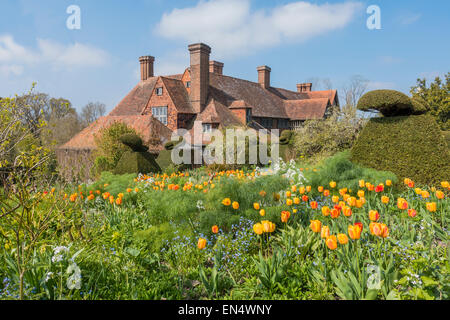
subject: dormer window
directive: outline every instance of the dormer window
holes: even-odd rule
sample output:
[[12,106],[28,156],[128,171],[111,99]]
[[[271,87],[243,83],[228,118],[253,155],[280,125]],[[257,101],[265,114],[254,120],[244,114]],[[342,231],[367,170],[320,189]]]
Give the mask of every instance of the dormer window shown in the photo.
[[156,93],[158,96],[162,96],[163,94],[163,88],[161,87],[157,88],[156,89]]
[[203,133],[212,133],[212,124],[202,124],[203,129]]

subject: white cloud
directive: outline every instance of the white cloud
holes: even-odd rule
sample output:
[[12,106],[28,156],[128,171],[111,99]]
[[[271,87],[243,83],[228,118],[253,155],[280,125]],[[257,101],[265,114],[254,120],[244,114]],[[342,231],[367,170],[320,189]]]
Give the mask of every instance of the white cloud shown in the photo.
[[14,40],[13,36],[8,34],[4,35],[0,35],[0,75],[7,77],[11,75],[17,76],[22,75],[25,68],[45,67],[61,70],[72,70],[76,68],[91,67],[100,67],[105,65],[109,58],[108,53],[92,46],[79,43],[64,45],[51,40],[37,39],[37,48],[27,48]]
[[408,25],[412,24],[416,22],[421,18],[422,14],[418,13],[409,13],[400,17],[400,23],[404,25]]
[[319,5],[301,1],[279,6],[269,10],[251,11],[250,0],[215,0],[205,1],[201,0],[195,7],[180,9],[175,9],[163,15],[156,29],[156,34],[169,39],[184,40],[190,43],[203,42],[212,46],[216,56],[220,57],[246,54],[261,48],[272,47],[284,42],[289,43],[303,42],[313,37],[342,28],[349,24],[354,17],[356,12],[362,5],[358,2],[346,2],[335,4],[327,4]]

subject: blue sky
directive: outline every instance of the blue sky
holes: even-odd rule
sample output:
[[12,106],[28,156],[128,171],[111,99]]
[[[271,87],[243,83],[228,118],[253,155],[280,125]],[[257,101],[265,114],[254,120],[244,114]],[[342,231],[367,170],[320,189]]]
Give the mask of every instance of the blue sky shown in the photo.
[[[131,1],[113,0],[1,0],[0,8],[0,96],[9,96],[27,91],[33,82],[37,82],[37,90],[54,96],[68,98],[78,110],[91,101],[105,102],[109,111],[121,100],[138,81],[138,57],[144,55],[156,56],[155,69],[156,74],[182,73],[189,62],[187,44],[203,41],[212,47],[212,58],[225,63],[224,74],[255,81],[257,77],[256,66],[269,65],[272,69],[272,85],[295,90],[297,83],[313,80],[321,88],[320,79],[329,79],[335,89],[341,90],[353,75],[360,75],[369,80],[370,89],[387,88],[399,90],[407,93],[418,77],[432,78],[450,71],[450,44],[448,40],[450,1],[444,0],[423,1],[411,0],[348,1],[344,0],[324,1],[199,0],[135,0]],[[381,30],[369,30],[365,24],[369,16],[366,11],[369,5],[378,5],[381,10]],[[71,5],[78,5],[81,10],[81,30],[70,30],[65,26],[69,15],[65,10]]]

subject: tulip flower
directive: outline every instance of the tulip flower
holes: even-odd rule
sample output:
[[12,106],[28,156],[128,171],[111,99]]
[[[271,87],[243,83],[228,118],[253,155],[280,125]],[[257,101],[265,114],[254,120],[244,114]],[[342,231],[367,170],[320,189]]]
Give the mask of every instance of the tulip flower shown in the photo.
[[364,188],[365,186],[365,181],[363,180],[359,180],[359,186],[360,188]]
[[238,210],[239,208],[239,203],[235,201],[232,203],[232,206],[234,210]]
[[359,240],[361,235],[362,229],[359,225],[349,225],[348,230],[349,237],[354,240]]
[[318,192],[321,193],[324,191],[324,187],[323,186],[319,186],[318,188]]
[[254,203],[253,206],[255,210],[260,210],[260,204],[258,203]]
[[328,216],[330,215],[330,211],[331,211],[329,207],[328,206],[324,206],[324,208],[323,206],[321,210],[323,215],[324,216]]
[[415,209],[409,209],[408,212],[408,216],[411,216],[409,217],[414,218],[417,214],[417,213]]
[[288,198],[292,196],[290,195],[292,195],[290,191],[288,191],[286,193],[286,197]]
[[304,202],[308,202],[309,198],[308,196],[304,195],[302,197],[302,201]]
[[444,199],[445,197],[445,195],[442,191],[438,190],[435,192],[435,196],[440,200]]
[[219,231],[219,229],[217,225],[214,225],[212,228],[212,233],[217,234]]
[[286,203],[288,206],[292,206],[293,202],[293,200],[292,199],[288,199],[287,198]]
[[310,201],[310,205],[312,209],[317,209],[318,207],[318,203],[316,201],[312,201],[311,203]]
[[231,199],[229,198],[225,198],[222,202],[223,205],[226,206],[230,206],[231,204]]
[[327,247],[331,250],[335,250],[337,247],[337,241],[336,236],[332,235],[334,236],[331,236],[326,239],[326,243]]
[[342,208],[342,211],[345,216],[348,217],[352,216],[352,209],[349,207],[346,206]]
[[198,242],[197,246],[199,250],[201,250],[205,248],[207,243],[207,240],[202,238],[201,237],[198,241]]
[[383,185],[379,185],[375,188],[375,192],[378,193],[384,191],[384,186]]
[[448,181],[445,181],[441,182],[442,189],[443,188],[449,188],[450,187],[450,183]]
[[321,238],[328,238],[330,235],[330,230],[328,226],[323,226],[321,229]]
[[408,209],[408,202],[403,198],[399,198],[397,201],[397,206],[399,209],[404,210]]
[[329,183],[330,187],[331,189],[332,187],[332,189],[336,187],[337,183],[334,181],[332,181]]
[[337,196],[333,196],[332,199],[333,204],[334,203],[338,203],[339,201],[339,197]]
[[347,244],[349,240],[348,239],[347,235],[343,234],[338,234],[337,237],[337,239],[341,245],[343,245]]
[[391,186],[392,185],[392,181],[390,180],[386,180],[385,184],[386,182],[386,186]]
[[281,220],[283,223],[287,223],[290,217],[291,213],[288,211],[282,211],[281,214]]
[[382,203],[387,204],[388,204],[390,200],[389,197],[385,196],[382,196],[381,199]]
[[430,202],[426,203],[426,209],[430,212],[436,212],[437,208],[437,206],[435,202]]
[[369,219],[372,221],[377,221],[380,217],[380,213],[379,215],[378,211],[374,210],[370,210],[369,213]]
[[311,222],[310,226],[311,230],[315,233],[317,233],[321,232],[321,222],[318,220],[312,220],[309,222]]
[[263,232],[264,231],[263,226],[261,223],[258,223],[253,226],[253,230],[257,235],[261,235]]
[[297,197],[296,196],[293,200],[294,204],[298,205],[299,203],[300,205],[300,199]]
[[326,198],[327,197],[330,195],[330,191],[326,189],[327,190],[324,190],[323,194]]
[[261,209],[259,212],[259,213],[263,218],[266,214],[266,213],[265,209]]
[[339,217],[340,215],[340,210],[339,210],[335,208],[331,210],[330,214],[333,219],[335,219]]

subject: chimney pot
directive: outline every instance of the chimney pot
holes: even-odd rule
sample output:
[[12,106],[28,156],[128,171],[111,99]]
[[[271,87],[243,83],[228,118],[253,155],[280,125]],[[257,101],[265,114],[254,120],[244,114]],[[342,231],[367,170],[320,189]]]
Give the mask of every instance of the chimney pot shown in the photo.
[[270,78],[271,68],[267,66],[261,66],[257,68],[258,74],[258,81],[260,85],[264,88],[269,88],[270,86]]
[[224,64],[222,62],[214,61],[210,61],[210,73],[213,73],[221,75],[223,74],[223,70]]
[[297,91],[301,93],[302,92],[311,92],[312,88],[312,83],[304,83],[300,84],[297,84]]
[[140,64],[141,78],[142,82],[154,76],[154,64],[155,58],[152,56],[143,56],[139,58]]

